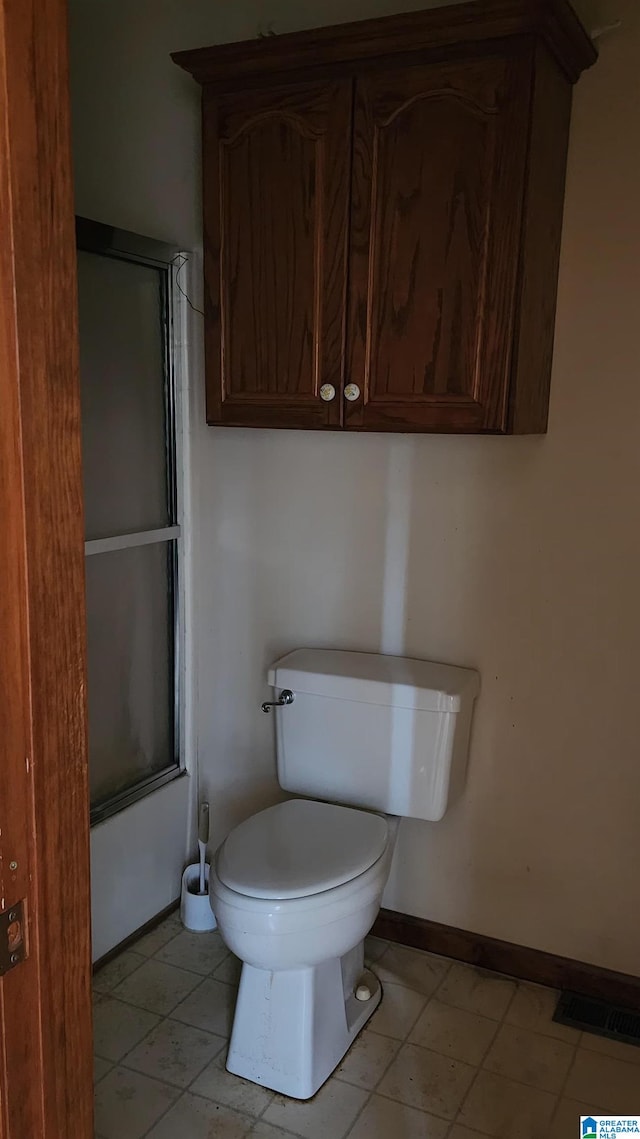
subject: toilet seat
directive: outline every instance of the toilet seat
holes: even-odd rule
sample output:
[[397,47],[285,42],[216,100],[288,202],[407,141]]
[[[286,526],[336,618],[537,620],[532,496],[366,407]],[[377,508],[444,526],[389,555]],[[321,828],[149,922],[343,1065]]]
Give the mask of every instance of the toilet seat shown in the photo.
[[215,867],[221,883],[237,894],[258,899],[280,900],[309,897],[332,889],[356,878],[376,863],[386,849],[389,835],[387,821],[384,817],[362,810],[309,800],[293,799],[262,811],[243,822],[231,832],[218,851]]

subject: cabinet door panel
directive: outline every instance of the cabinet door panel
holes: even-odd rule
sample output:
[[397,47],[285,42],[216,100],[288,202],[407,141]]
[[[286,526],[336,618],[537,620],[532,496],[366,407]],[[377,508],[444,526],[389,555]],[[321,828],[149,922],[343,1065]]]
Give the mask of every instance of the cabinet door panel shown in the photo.
[[347,426],[362,429],[475,431],[504,429],[505,424],[526,148],[521,102],[529,97],[527,61],[492,58],[362,77],[356,87],[351,238],[350,336],[348,379],[359,384],[363,395],[346,409]]
[[[344,337],[352,82],[348,81],[245,93],[216,98],[204,92],[205,147],[205,236],[207,419],[211,423],[296,427],[341,426]],[[320,399],[321,385],[332,384],[337,394],[331,402]]]

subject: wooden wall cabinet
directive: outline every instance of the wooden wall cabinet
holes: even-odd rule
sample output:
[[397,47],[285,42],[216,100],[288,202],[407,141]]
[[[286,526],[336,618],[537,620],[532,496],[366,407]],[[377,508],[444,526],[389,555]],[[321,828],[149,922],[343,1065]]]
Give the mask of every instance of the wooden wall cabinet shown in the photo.
[[361,430],[519,433],[546,431],[572,85],[597,54],[567,0],[474,0],[463,5],[174,54],[173,58],[203,85],[203,133],[207,422],[212,424]]

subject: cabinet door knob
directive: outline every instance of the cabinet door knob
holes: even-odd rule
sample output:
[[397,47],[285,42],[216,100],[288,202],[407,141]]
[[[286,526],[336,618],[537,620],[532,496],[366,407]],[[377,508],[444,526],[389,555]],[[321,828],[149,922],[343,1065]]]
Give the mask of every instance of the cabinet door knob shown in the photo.
[[319,394],[322,400],[326,402],[330,402],[335,398],[336,392],[334,385],[327,383],[320,388]]
[[357,400],[360,396],[360,389],[358,385],[354,383],[348,383],[344,390],[344,396],[348,401],[353,402]]

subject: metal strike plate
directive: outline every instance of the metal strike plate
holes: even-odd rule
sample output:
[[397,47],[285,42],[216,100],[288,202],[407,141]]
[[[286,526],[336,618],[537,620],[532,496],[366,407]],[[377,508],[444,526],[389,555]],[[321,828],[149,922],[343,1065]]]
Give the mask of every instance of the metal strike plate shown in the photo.
[[24,902],[20,901],[8,909],[0,913],[0,977],[25,960],[26,956],[26,935],[24,917]]

